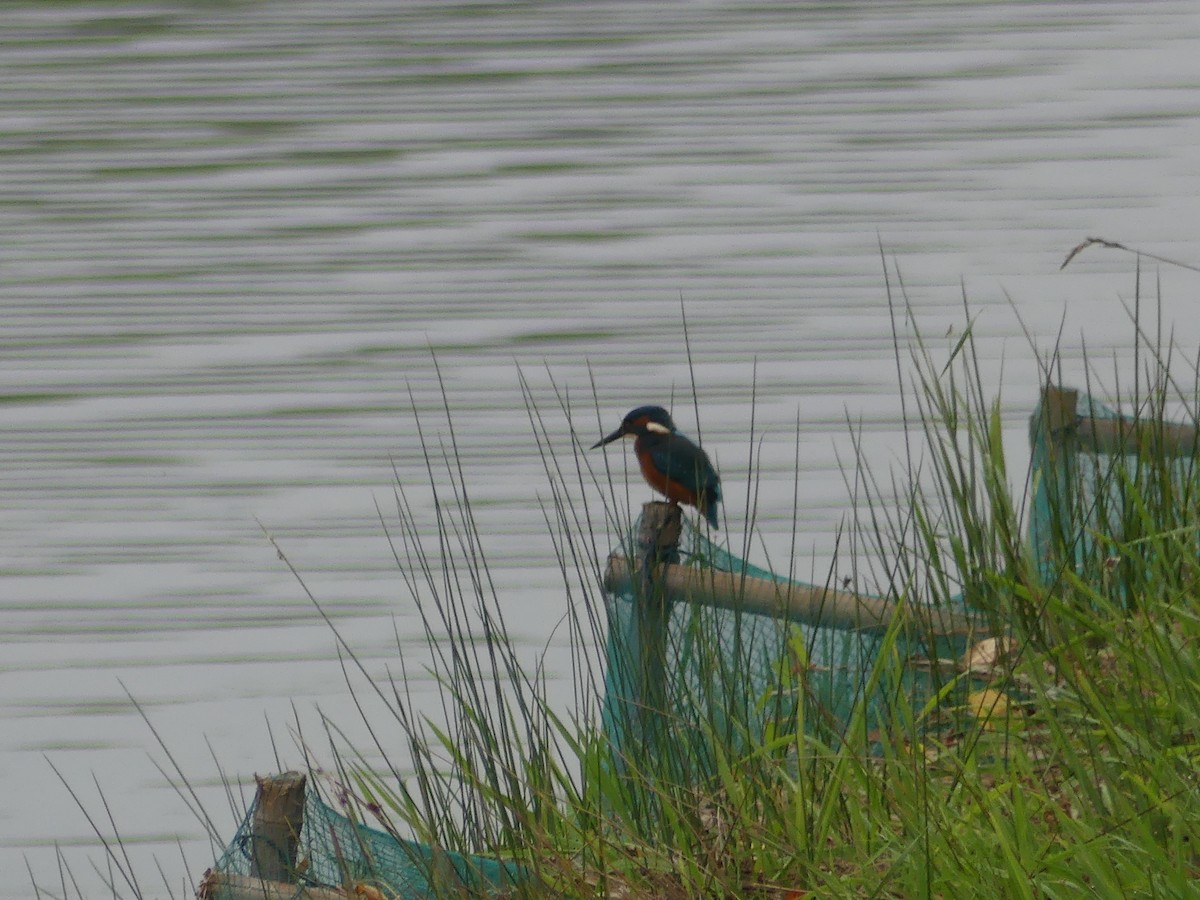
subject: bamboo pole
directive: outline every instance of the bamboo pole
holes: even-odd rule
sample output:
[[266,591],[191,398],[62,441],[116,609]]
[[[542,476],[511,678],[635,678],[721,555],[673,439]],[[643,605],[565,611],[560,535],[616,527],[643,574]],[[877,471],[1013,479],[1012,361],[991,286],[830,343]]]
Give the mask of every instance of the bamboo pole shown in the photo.
[[[887,630],[900,609],[900,605],[884,598],[760,577],[665,563],[659,570],[660,588],[670,602],[686,602],[767,615],[816,626],[850,629],[868,633],[880,633]],[[986,622],[957,609],[910,604],[903,605],[904,613],[926,630],[937,636],[978,639],[989,635]],[[627,593],[633,588],[633,579],[641,576],[623,554],[615,553],[609,556],[604,578],[605,589],[613,593]]]
[[[291,883],[264,880],[257,877],[232,874],[209,869],[204,875],[197,889],[197,900],[365,900],[370,896],[369,891],[375,889],[365,886],[358,886],[347,888],[336,888],[300,885]],[[378,897],[383,895],[376,890]]]
[[1167,422],[1157,419],[1144,419],[1121,416],[1110,418],[1097,418],[1080,415],[1077,407],[1079,394],[1077,390],[1047,385],[1042,394],[1042,417],[1050,439],[1059,444],[1070,444],[1081,451],[1107,455],[1140,454],[1151,451],[1164,456],[1192,456],[1200,446],[1196,426]]

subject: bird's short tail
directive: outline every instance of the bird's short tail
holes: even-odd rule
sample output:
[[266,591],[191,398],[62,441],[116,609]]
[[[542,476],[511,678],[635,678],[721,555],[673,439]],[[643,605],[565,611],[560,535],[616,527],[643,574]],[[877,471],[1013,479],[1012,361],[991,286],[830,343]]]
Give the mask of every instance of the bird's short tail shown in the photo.
[[719,530],[719,519],[718,514],[721,497],[720,480],[714,477],[706,486],[703,497],[703,514],[713,529]]

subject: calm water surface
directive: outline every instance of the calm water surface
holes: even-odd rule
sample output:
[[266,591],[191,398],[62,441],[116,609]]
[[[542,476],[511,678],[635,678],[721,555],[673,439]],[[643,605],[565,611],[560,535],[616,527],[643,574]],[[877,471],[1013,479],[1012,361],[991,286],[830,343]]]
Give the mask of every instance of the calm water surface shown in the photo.
[[[515,636],[531,659],[545,651],[553,688],[568,699],[564,598],[541,503],[549,496],[519,381],[524,372],[556,455],[570,453],[570,432],[551,385],[566,391],[588,443],[634,404],[678,398],[677,419],[695,434],[680,309],[685,304],[706,445],[724,473],[733,546],[745,534],[751,394],[762,452],[755,561],[788,559],[797,438],[801,457],[798,573],[824,572],[848,504],[837,460],[851,458],[846,418],[863,424],[865,453],[882,472],[899,459],[899,397],[879,245],[897,260],[920,324],[939,349],[963,328],[962,291],[969,293],[989,385],[1003,394],[1016,470],[1027,460],[1022,425],[1036,392],[1036,368],[1017,315],[1047,347],[1062,326],[1068,376],[1080,374],[1081,343],[1129,373],[1132,258],[1096,249],[1059,273],[1066,250],[1091,233],[1194,262],[1200,257],[1200,10],[1193,2],[589,3],[85,3],[6,3],[0,39],[0,447],[0,604],[4,637],[0,671],[0,881],[7,896],[34,896],[27,869],[57,897],[59,846],[88,897],[104,893],[89,861],[102,853],[48,759],[100,815],[94,779],[103,787],[149,896],[182,895],[213,858],[202,828],[155,768],[165,760],[125,692],[140,702],[227,838],[235,825],[219,781],[272,770],[301,762],[293,732],[318,733],[321,712],[361,739],[330,633],[265,536],[272,533],[373,674],[396,665],[397,635],[411,671],[424,658],[418,619],[375,512],[392,504],[393,464],[427,533],[435,521],[415,422],[434,446],[448,438],[435,355],[495,580]],[[1194,356],[1196,275],[1163,269],[1163,323]],[[602,523],[602,498],[591,488],[574,498]],[[649,499],[635,481],[627,503]]]

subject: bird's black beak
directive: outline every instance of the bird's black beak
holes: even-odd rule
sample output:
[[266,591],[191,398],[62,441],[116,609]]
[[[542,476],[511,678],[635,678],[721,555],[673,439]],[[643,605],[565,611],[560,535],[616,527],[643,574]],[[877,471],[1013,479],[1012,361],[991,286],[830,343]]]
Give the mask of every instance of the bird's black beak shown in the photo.
[[589,449],[595,449],[604,445],[608,444],[625,436],[626,432],[622,426],[600,440]]

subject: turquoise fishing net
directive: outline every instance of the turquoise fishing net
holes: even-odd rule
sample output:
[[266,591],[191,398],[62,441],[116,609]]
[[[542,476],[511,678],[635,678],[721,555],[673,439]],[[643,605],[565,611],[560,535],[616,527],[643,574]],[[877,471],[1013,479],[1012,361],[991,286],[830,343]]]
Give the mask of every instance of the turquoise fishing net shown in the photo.
[[[1055,441],[1045,417],[1044,405],[1040,403],[1030,418],[1031,470],[1033,475],[1028,533],[1030,544],[1044,581],[1050,583],[1060,577],[1065,567],[1074,570],[1095,568],[1103,549],[1097,545],[1096,536],[1103,532],[1111,532],[1110,512],[1115,484],[1110,463],[1105,457],[1070,452]],[[1080,395],[1076,408],[1085,416],[1115,421],[1120,415],[1111,407],[1086,395]]]
[[[1196,519],[1200,504],[1200,474],[1195,449],[1171,440],[1170,429],[1191,430],[1193,424],[1165,421],[1159,409],[1140,416],[1126,415],[1081,391],[1075,405],[1077,416],[1071,428],[1086,431],[1089,420],[1139,430],[1139,438],[1121,440],[1107,452],[1098,452],[1067,434],[1053,436],[1041,403],[1029,420],[1032,457],[1028,536],[1043,582],[1052,588],[1071,578],[1101,594],[1125,591],[1125,585],[1144,585],[1146,590],[1166,591],[1173,586],[1154,583],[1169,575],[1170,568],[1159,564],[1166,553],[1198,554]],[[1136,597],[1110,596],[1110,600],[1135,604]]]
[[[952,665],[966,649],[966,637],[932,634],[912,621],[889,632],[845,628],[734,609],[681,602],[666,605],[656,585],[633,583],[627,592],[609,596],[609,632],[603,724],[618,767],[628,766],[674,783],[703,783],[733,762],[799,731],[832,746],[855,734],[868,750],[878,729],[920,707],[921,698],[960,690]],[[684,531],[683,562],[783,585],[789,581],[735,556],[692,529]],[[951,601],[959,612],[970,613],[960,594]],[[646,607],[661,609],[661,617],[647,618]]]
[[[313,786],[311,777],[305,795],[303,822],[295,854],[296,864],[290,880],[299,888],[306,886],[357,888],[363,897],[372,896],[362,891],[363,886],[374,888],[389,898],[420,898],[440,896],[498,896],[510,891],[520,878],[517,868],[490,857],[437,851],[427,846],[357,822],[327,802]],[[225,875],[253,876],[255,853],[285,852],[283,848],[257,847],[253,826],[255,809],[253,805],[214,868]],[[217,891],[212,900],[240,900],[246,895],[226,889]],[[436,876],[437,890],[429,881]]]

